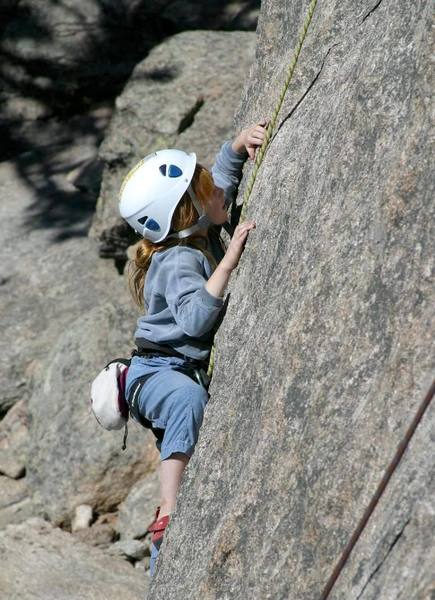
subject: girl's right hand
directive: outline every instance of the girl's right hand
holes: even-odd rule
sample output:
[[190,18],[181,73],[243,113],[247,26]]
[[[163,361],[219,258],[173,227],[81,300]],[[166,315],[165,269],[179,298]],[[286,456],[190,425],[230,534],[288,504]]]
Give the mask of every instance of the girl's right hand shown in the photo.
[[244,249],[249,232],[256,227],[256,223],[253,221],[245,221],[236,227],[225,255],[220,264],[226,269],[230,271],[234,270],[237,266]]

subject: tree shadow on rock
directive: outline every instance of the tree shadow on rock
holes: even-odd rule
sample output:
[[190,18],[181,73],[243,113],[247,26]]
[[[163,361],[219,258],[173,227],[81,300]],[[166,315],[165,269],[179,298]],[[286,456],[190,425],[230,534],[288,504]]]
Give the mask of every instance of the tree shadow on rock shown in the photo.
[[[88,189],[78,189],[68,182],[68,175],[83,166],[94,157],[110,116],[95,116],[95,107],[105,106],[108,111],[127,82],[135,65],[146,57],[150,50],[166,38],[184,30],[201,29],[255,29],[255,18],[249,21],[249,15],[259,8],[260,0],[236,1],[183,2],[158,0],[47,0],[43,3],[30,1],[5,0],[0,9],[0,77],[2,84],[0,96],[0,134],[2,138],[1,160],[13,160],[20,177],[31,191],[33,200],[28,210],[26,225],[30,230],[36,228],[53,229],[53,239],[60,240],[73,236],[86,235],[96,202],[101,176],[96,165],[94,171],[95,179]],[[176,75],[167,69],[148,75],[155,80],[168,81]]]

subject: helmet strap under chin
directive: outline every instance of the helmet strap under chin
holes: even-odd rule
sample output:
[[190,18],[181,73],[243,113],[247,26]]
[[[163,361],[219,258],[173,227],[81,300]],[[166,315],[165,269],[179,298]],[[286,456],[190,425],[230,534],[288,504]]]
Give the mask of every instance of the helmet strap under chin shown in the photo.
[[197,197],[191,184],[189,184],[187,191],[194,206],[198,213],[199,217],[200,218],[205,215],[205,211]]
[[178,232],[175,232],[167,236],[167,238],[172,238],[183,239],[193,234],[202,229],[207,229],[212,224],[205,212],[195,193],[191,184],[190,184],[187,190],[187,194],[188,193],[196,210],[197,210],[199,217],[198,221],[190,227],[185,229]]

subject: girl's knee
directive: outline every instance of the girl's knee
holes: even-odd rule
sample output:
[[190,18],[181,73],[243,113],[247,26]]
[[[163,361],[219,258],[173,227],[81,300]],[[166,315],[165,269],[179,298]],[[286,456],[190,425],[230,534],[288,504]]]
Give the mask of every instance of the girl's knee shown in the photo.
[[199,385],[195,385],[195,387],[190,390],[189,398],[191,403],[192,409],[195,413],[203,413],[208,400],[208,393],[203,387]]
[[173,407],[167,425],[161,449],[161,459],[163,460],[169,457],[174,453],[179,452],[186,453],[189,457],[193,452],[194,448],[198,438],[200,428],[203,420],[204,410],[208,400],[208,395],[205,389],[198,385],[192,382],[192,385],[183,386],[178,391],[177,395],[174,399]]
[[208,399],[208,392],[201,386],[192,382],[193,384],[184,386],[178,390],[178,398],[176,404],[176,409],[173,414],[174,418],[183,417],[194,423],[198,426],[202,423],[204,412]]
[[194,404],[200,406],[205,406],[208,400],[208,394],[204,387],[196,383],[191,380],[188,380],[181,385],[176,391],[177,403],[181,402],[185,404]]

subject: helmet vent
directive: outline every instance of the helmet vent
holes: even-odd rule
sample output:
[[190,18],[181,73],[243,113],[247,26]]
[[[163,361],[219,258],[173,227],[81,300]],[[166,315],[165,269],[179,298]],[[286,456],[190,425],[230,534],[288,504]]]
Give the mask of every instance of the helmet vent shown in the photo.
[[167,176],[171,178],[175,178],[179,177],[183,175],[183,172],[178,166],[171,164],[169,166],[165,164],[161,164],[163,165],[160,165],[159,170],[163,176]]
[[151,218],[149,218],[145,224],[145,226],[148,230],[155,231],[160,231],[160,226],[158,222]]
[[151,231],[160,231],[160,228],[161,229],[159,224],[156,220],[151,218],[147,216],[144,216],[137,220],[142,226],[143,224],[145,228]]
[[183,172],[182,171],[179,167],[176,166],[171,164],[170,166],[169,164],[169,169],[168,173],[169,177],[178,177],[182,176]]

